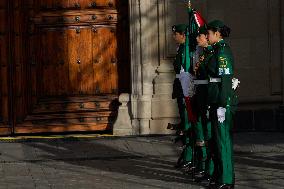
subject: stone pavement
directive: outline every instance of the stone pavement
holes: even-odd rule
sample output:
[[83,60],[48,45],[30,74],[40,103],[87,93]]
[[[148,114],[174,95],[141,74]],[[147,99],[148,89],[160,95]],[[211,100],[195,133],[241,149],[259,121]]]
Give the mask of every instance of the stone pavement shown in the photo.
[[[77,138],[69,137],[61,139],[36,139],[16,140],[8,141],[3,139],[0,143],[0,188],[39,189],[66,189],[87,189],[91,188],[100,189],[127,189],[158,188],[169,189],[173,188],[186,189],[198,189],[204,187],[195,183],[190,180],[190,175],[186,175],[179,171],[173,168],[179,152],[178,148],[171,142],[172,136],[151,136],[146,137],[108,137],[86,138]],[[265,189],[276,188],[284,188],[284,133],[235,133],[235,150],[236,188],[244,189],[249,188]]]

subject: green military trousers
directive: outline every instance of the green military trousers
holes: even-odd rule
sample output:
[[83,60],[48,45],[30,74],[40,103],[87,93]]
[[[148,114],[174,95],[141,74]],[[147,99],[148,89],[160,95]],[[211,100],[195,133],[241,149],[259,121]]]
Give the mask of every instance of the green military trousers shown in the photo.
[[212,175],[213,171],[213,162],[212,162],[210,150],[208,146],[208,142],[211,138],[211,123],[208,119],[206,115],[207,110],[205,109],[201,111],[201,115],[198,116],[197,122],[194,130],[195,132],[196,139],[197,153],[197,160],[196,164],[199,171],[204,171],[208,175]]
[[230,106],[226,108],[225,121],[222,123],[218,122],[217,113],[217,107],[210,109],[210,118],[212,126],[212,139],[213,141],[212,150],[214,166],[214,176],[213,176],[217,181],[218,183],[223,184],[234,184],[234,170],[233,155],[232,132],[232,114]]
[[[185,106],[184,99],[182,98],[177,98],[178,107],[181,121],[181,129],[187,133],[191,128],[191,124],[189,123],[188,116],[186,109],[186,104]],[[183,143],[186,145],[184,150],[183,153],[183,160],[186,161],[192,161],[192,140],[188,134],[184,134],[183,137]]]

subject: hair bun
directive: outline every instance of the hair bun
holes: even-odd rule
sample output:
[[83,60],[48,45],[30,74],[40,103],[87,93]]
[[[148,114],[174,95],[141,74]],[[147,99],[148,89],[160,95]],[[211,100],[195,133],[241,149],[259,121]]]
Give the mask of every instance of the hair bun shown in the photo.
[[225,25],[224,26],[220,28],[220,32],[222,36],[223,37],[229,37],[231,30],[230,28]]

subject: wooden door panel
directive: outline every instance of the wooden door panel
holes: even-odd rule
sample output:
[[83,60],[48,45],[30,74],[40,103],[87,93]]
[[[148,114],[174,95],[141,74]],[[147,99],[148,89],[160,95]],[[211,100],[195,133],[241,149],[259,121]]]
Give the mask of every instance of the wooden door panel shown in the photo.
[[52,7],[59,8],[67,8],[69,5],[69,0],[53,0],[53,2]]
[[97,8],[103,9],[101,8],[108,9],[115,9],[117,6],[117,0],[40,0],[39,3],[40,10],[41,9],[59,9],[57,10],[64,9],[99,9]]
[[41,33],[41,40],[42,48],[39,48],[42,50],[41,57],[42,58],[40,63],[42,64],[41,69],[43,70],[39,70],[42,72],[42,79],[38,81],[42,81],[43,90],[42,95],[46,96],[50,96],[58,94],[57,93],[59,77],[57,71],[57,64],[58,64],[60,60],[58,60],[56,54],[61,54],[61,51],[57,52],[58,48],[58,44],[57,40],[61,37],[57,36],[60,35],[60,32],[49,30]]
[[8,65],[8,61],[7,57],[8,59],[7,55],[8,51],[6,50],[8,50],[7,46],[8,40],[8,35],[6,35],[6,31],[0,30],[0,41],[1,39],[0,48],[0,61],[1,59],[0,66],[0,70],[2,66],[3,67],[7,67]]
[[[57,132],[80,131],[96,131],[110,129],[117,114],[118,80],[117,68],[120,61],[117,54],[119,49],[117,40],[118,4],[116,0],[16,0],[12,1],[2,0],[0,4],[0,72],[1,76],[0,85],[0,135],[4,133],[3,128],[9,128],[9,124],[13,126],[15,133]],[[8,7],[11,12],[7,13]]]
[[0,8],[0,31],[2,36],[7,30],[8,25],[7,21],[8,21],[7,17],[6,13],[7,15],[7,10],[3,8]]
[[8,125],[9,117],[9,105],[8,88],[8,70],[7,66],[3,66],[3,64],[0,70],[1,72],[1,79],[0,84],[1,88],[0,99],[1,99],[0,104],[1,102],[0,111],[0,126],[6,126]]
[[38,5],[40,9],[50,9],[54,7],[53,5],[54,3],[53,4],[54,0],[39,0]]
[[93,26],[93,42],[92,40],[93,48],[93,62],[95,89],[99,93],[105,94],[114,92],[117,88],[117,74],[117,66],[116,45],[115,26]]
[[102,112],[92,112],[84,113],[86,112],[72,113],[64,113],[50,114],[46,114],[43,116],[38,114],[27,116],[26,121],[46,120],[52,119],[56,120],[61,119],[70,119],[68,118],[74,119],[78,119],[83,117],[86,118],[95,118],[99,120],[98,118],[103,117],[111,116],[112,111],[106,111]]
[[109,41],[108,41],[110,48],[109,46],[108,54],[109,52],[108,62],[110,62],[110,75],[111,87],[112,93],[117,94],[118,92],[118,70],[117,66],[118,64],[117,45],[117,37],[116,28],[111,28],[110,31],[111,32],[110,34]]
[[77,9],[81,8],[81,1],[83,0],[69,0],[69,3],[68,8],[77,8]]
[[9,49],[8,45],[9,41],[8,39],[9,35],[9,24],[8,26],[9,20],[7,6],[7,0],[4,0],[0,2],[0,135],[6,134],[10,134],[9,119],[9,67],[8,62],[9,56],[8,49]]
[[70,93],[74,95],[77,94],[94,94],[93,90],[94,86],[93,78],[92,55],[92,47],[91,40],[92,42],[91,27],[76,27],[74,28],[68,29],[67,34],[68,32],[68,55],[69,71],[70,89]]
[[7,0],[1,0],[0,3],[0,9],[3,9],[7,7]]
[[33,114],[40,114],[41,116],[47,113],[57,113],[62,112],[60,113],[67,112],[72,113],[79,112],[86,112],[90,111],[94,112],[98,112],[102,110],[107,111],[114,111],[116,107],[117,104],[113,103],[114,100],[115,102],[116,97],[115,95],[101,96],[96,96],[92,95],[92,96],[62,97],[61,98],[57,97],[47,97],[39,99],[38,100],[36,104],[34,104],[33,109]]
[[117,1],[118,0],[107,0],[109,1],[103,0],[95,0],[96,3],[98,7],[116,7]]
[[15,54],[14,61],[15,64],[14,69],[14,82],[18,84],[17,85],[14,89],[14,106],[17,111],[16,121],[21,121],[24,117],[24,109],[25,105],[23,93],[25,87],[23,78],[25,73],[24,72],[23,67],[24,69],[23,60],[22,48],[23,44],[21,39],[19,36],[15,36],[14,39],[14,50]]
[[39,103],[35,105],[33,109],[33,113],[36,114],[40,113],[40,114],[44,113],[65,112],[74,112],[91,111],[114,110],[116,106],[112,106],[111,102],[107,101],[103,102],[97,102],[99,101],[94,102],[90,102],[87,100],[86,100],[83,102],[64,102],[64,100],[60,101],[62,102],[54,103]]
[[40,68],[39,63],[41,60],[41,54],[38,54],[37,51],[42,48],[34,48],[37,47],[41,47],[40,43],[41,39],[39,35],[36,35],[34,34],[29,36],[29,41],[30,47],[27,52],[29,56],[28,55],[29,60],[28,65],[29,68],[27,74],[27,79],[31,82],[26,82],[28,83],[27,87],[27,91],[29,91],[30,95],[27,99],[29,105],[27,108],[29,113],[30,113],[34,104],[36,103],[37,99],[38,90],[37,89],[39,85],[39,81],[37,80],[38,76],[37,68]]
[[69,4],[67,8],[84,9],[88,9],[105,8],[112,9],[116,8],[116,1],[118,0],[69,0]]
[[67,54],[68,56],[67,47],[67,34],[66,29],[62,28],[45,28],[40,31],[41,43],[41,59],[40,63],[42,64],[41,68],[42,74],[43,72],[42,76],[43,96],[54,96],[67,95],[69,90],[68,67],[68,61]]
[[117,96],[86,96],[84,97],[63,97],[59,98],[57,97],[47,98],[38,99],[37,103],[33,106],[33,112],[26,116],[24,121],[17,124],[15,128],[15,133],[50,132],[57,132],[80,131],[94,131],[105,130],[109,129],[115,119],[117,112],[117,107],[116,100]]
[[[30,122],[32,123],[28,125],[24,124],[20,124],[20,125],[14,129],[15,133],[30,133],[28,134],[37,133],[57,133],[76,132],[85,132],[102,131],[109,130],[110,128],[110,124],[108,123],[91,123],[79,124],[62,122],[61,124],[57,122],[53,124],[48,124],[45,122]],[[5,132],[0,130],[1,134]]]

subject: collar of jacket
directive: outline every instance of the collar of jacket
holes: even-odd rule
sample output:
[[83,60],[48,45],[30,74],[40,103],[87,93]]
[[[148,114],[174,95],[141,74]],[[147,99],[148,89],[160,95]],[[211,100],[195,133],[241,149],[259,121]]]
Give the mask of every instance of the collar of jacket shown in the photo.
[[214,51],[213,46],[209,45],[208,46],[204,48],[204,51],[207,53],[213,53]]
[[224,40],[222,38],[221,40],[217,42],[212,45],[214,49],[221,47],[224,47],[226,44]]

